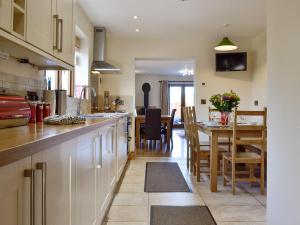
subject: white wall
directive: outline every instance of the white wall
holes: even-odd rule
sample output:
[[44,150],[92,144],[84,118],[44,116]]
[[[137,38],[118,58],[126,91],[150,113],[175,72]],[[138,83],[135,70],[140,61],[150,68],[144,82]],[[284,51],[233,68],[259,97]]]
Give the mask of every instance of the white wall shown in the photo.
[[[266,45],[266,34],[265,32],[255,37],[252,41],[253,62],[252,93],[252,102],[251,102],[253,111],[254,110],[261,110],[262,108],[267,106],[267,66]],[[254,106],[254,101],[257,100],[258,102],[258,106]]]
[[150,84],[151,86],[151,90],[149,94],[149,106],[161,107],[160,106],[160,82],[158,82],[162,80],[175,81],[193,81],[193,76],[176,76],[156,75],[136,75],[135,84],[135,102],[136,106],[143,106],[144,104],[144,93],[142,90],[142,85],[146,82]]
[[[241,108],[249,108],[252,101],[251,95],[252,85],[252,75],[251,77],[252,67],[250,63],[248,72],[237,72],[215,73],[215,56],[214,45],[220,41],[217,39],[198,37],[192,37],[188,36],[184,39],[176,40],[176,38],[172,39],[161,40],[149,39],[150,40],[136,39],[132,40],[109,38],[107,46],[107,60],[118,66],[122,69],[122,74],[118,75],[102,75],[101,91],[109,89],[112,95],[128,95],[135,96],[135,58],[176,58],[181,59],[188,58],[192,58],[196,60],[196,73],[195,78],[196,102],[198,118],[203,119],[207,119],[207,115],[208,105],[200,105],[199,103],[201,98],[205,98],[208,100],[211,95],[216,93],[228,91],[232,89],[238,93],[242,99],[241,104]],[[249,50],[249,60],[251,63],[251,56],[252,42],[248,39],[244,39],[232,38],[239,47],[239,51],[245,51]],[[208,86],[202,87],[201,82],[206,82]]]
[[300,181],[299,177],[300,167],[300,118],[299,114],[300,108],[300,103],[299,99],[300,93],[300,45],[298,44],[300,39],[300,15],[299,11],[300,7],[300,0],[268,0],[267,35],[268,79],[268,110],[269,114],[268,125],[268,204],[267,202],[268,225],[296,225],[300,224],[300,191]]

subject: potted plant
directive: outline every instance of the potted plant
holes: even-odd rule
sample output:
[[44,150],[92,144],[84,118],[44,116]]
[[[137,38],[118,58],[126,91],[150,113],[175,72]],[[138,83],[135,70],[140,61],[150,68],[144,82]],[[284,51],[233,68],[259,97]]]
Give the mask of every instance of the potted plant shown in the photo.
[[230,92],[226,92],[222,94],[218,94],[211,96],[210,101],[215,108],[219,111],[221,112],[221,124],[224,125],[228,125],[228,121],[229,115],[232,111],[233,109],[234,108],[238,106],[240,102],[240,98],[239,97],[235,92],[231,91]]

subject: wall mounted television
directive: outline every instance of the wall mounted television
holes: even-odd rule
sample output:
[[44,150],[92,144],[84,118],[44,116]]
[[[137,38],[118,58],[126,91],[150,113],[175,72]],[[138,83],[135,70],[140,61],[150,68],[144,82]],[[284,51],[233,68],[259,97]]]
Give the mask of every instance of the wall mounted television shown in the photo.
[[217,53],[216,56],[216,70],[217,72],[236,71],[247,71],[247,53],[245,52],[236,52],[234,53]]

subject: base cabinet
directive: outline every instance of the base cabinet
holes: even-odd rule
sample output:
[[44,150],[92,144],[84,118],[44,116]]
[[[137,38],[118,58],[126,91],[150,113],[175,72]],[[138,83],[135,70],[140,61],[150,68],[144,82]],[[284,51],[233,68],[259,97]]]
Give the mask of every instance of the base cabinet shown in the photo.
[[31,211],[30,196],[31,177],[24,177],[24,171],[31,168],[31,157],[29,157],[19,161],[0,168],[0,220],[0,224],[11,225],[31,225],[30,216]]
[[95,172],[96,168],[95,163],[95,144],[94,140],[96,140],[98,136],[98,131],[94,131],[79,137],[73,142],[76,143],[76,192],[75,205],[76,219],[74,225],[94,225],[96,221],[96,202],[97,202],[95,190],[96,180]]
[[[112,199],[120,170],[117,165],[124,165],[124,156],[118,151],[121,149],[117,142],[117,124],[112,124],[100,128],[32,155],[32,156],[0,168],[0,216],[1,220],[0,224],[13,225],[100,225]],[[118,160],[118,156],[122,156],[122,164]]]
[[127,118],[123,118],[119,120],[117,124],[117,171],[118,175],[117,173],[118,180],[122,174],[123,171],[127,161],[128,155],[128,148],[127,150],[128,139],[127,122]]
[[32,167],[35,171],[34,193],[35,205],[34,211],[35,219],[35,225],[53,224],[58,225],[72,225],[72,219],[75,214],[72,211],[72,204],[75,197],[75,188],[74,184],[75,178],[75,157],[73,149],[73,143],[69,141],[40,152],[32,156]]

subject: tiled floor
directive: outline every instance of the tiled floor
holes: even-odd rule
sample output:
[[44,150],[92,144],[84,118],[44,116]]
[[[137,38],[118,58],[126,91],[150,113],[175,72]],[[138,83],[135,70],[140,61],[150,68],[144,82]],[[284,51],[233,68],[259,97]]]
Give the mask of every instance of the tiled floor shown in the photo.
[[[209,179],[206,175],[202,176],[201,182],[197,183],[195,177],[188,172],[186,168],[186,159],[183,157],[140,157],[135,160],[131,161],[126,173],[118,194],[116,195],[105,221],[103,225],[148,225],[150,216],[150,205],[206,205],[208,206],[218,225],[266,225],[266,196],[259,195],[259,188],[251,188],[246,184],[238,187],[236,196],[232,195],[230,186],[224,188],[221,182],[221,178],[219,184],[219,192],[215,193],[211,193],[209,189]],[[144,193],[144,185],[146,162],[150,161],[177,161],[187,182],[194,192],[191,193]]]

